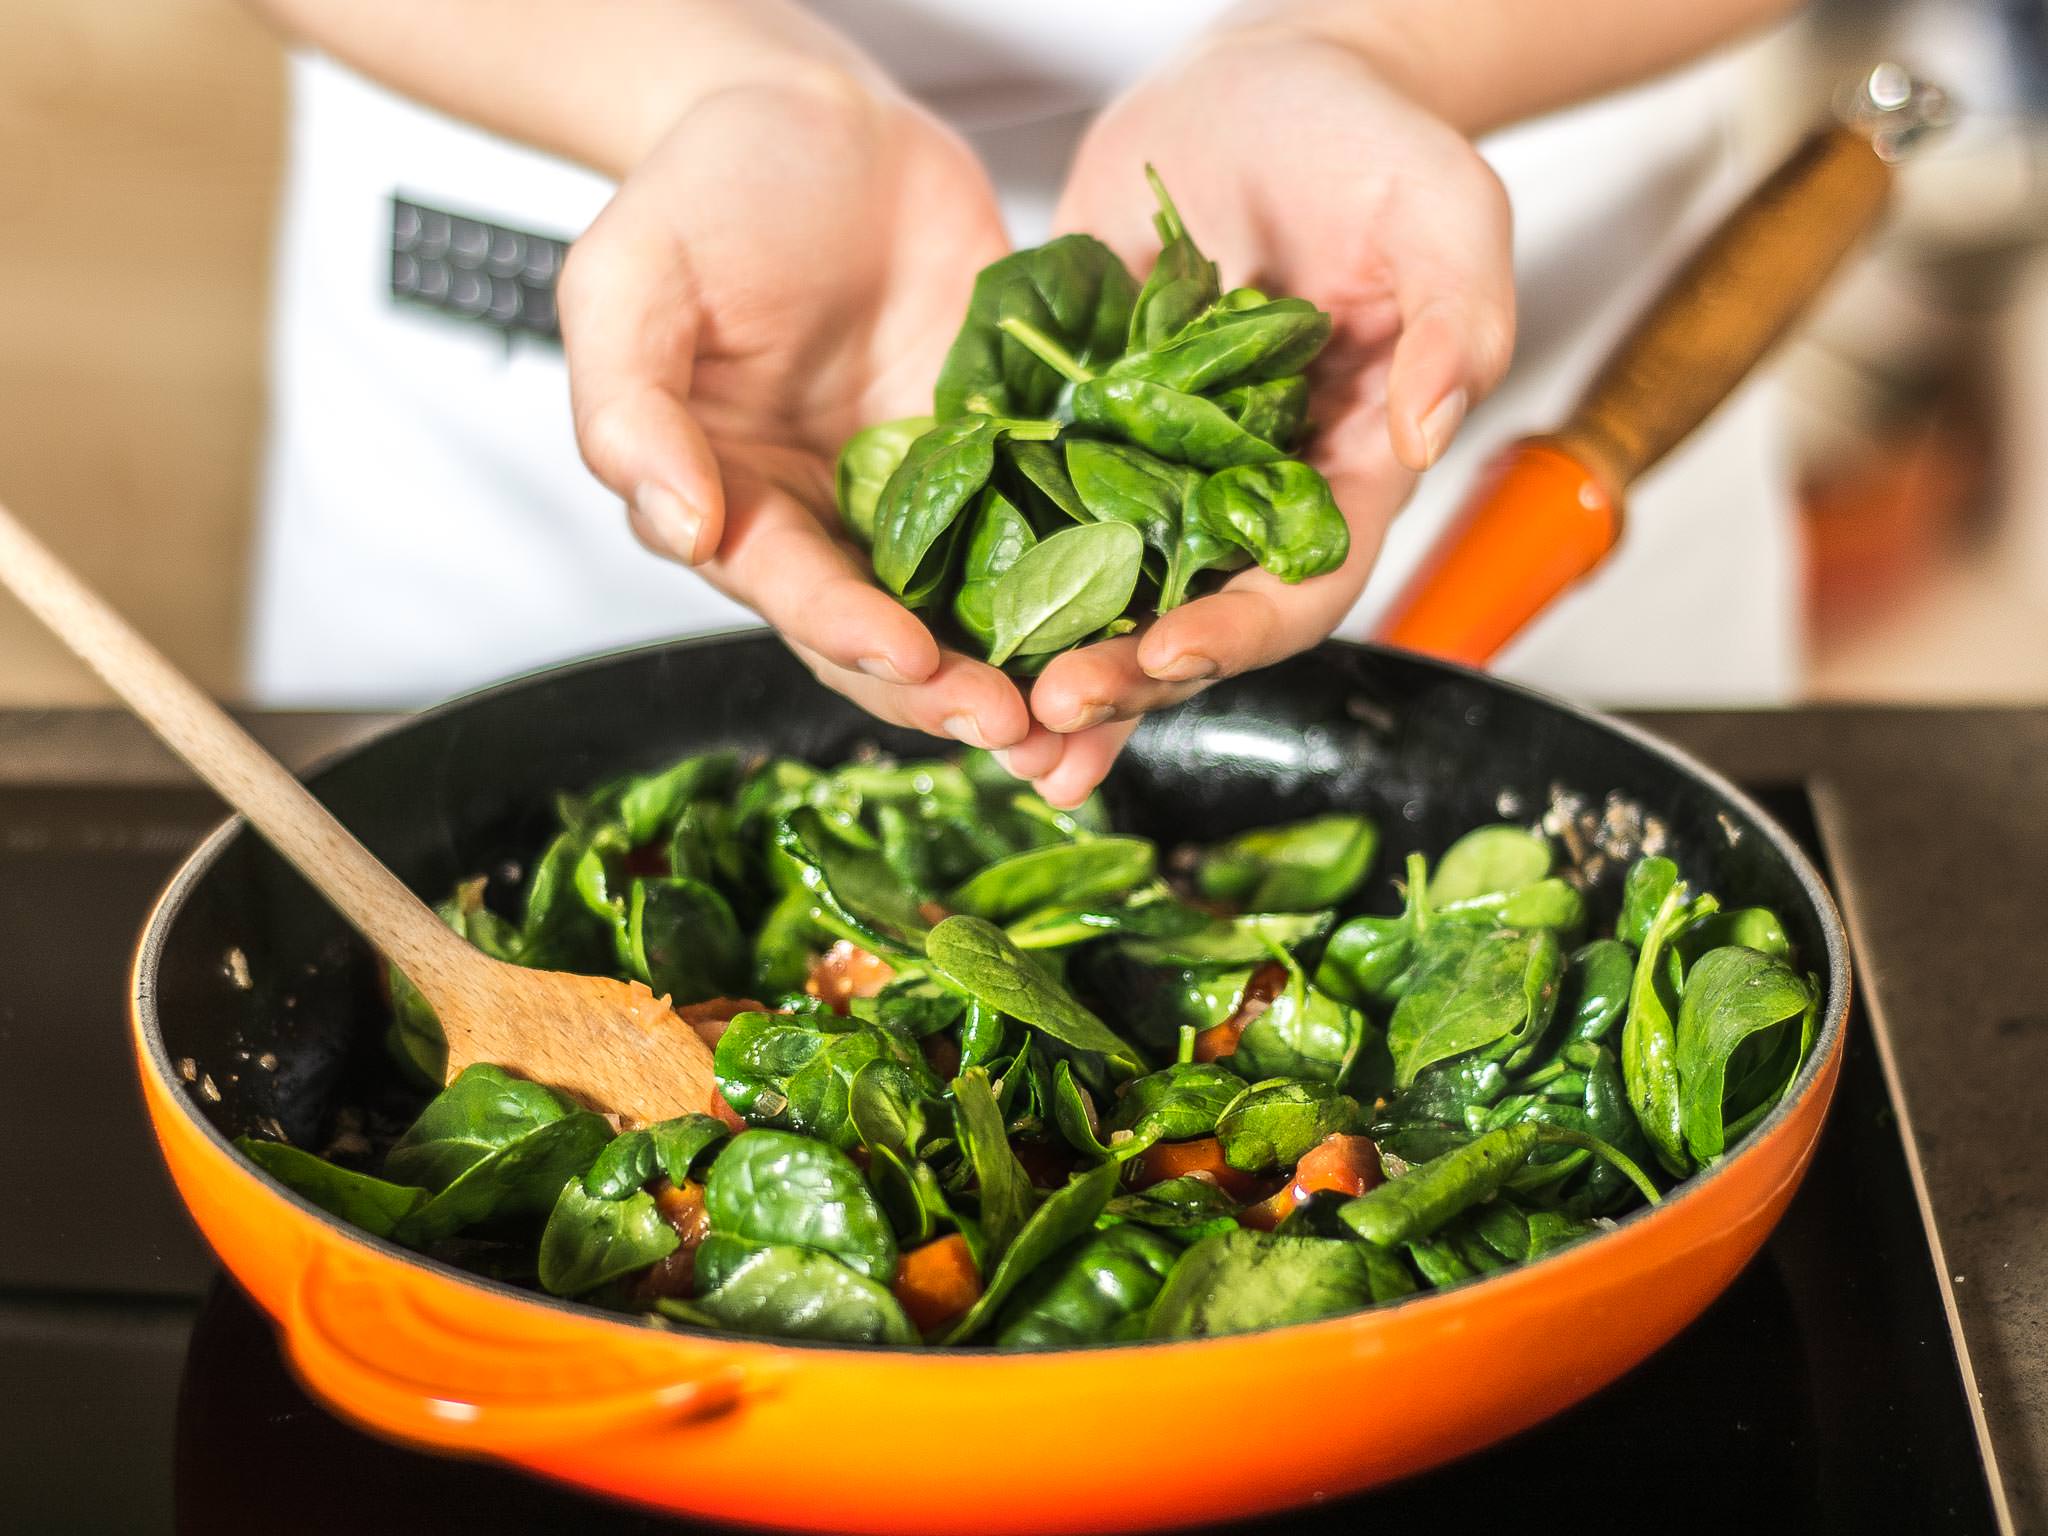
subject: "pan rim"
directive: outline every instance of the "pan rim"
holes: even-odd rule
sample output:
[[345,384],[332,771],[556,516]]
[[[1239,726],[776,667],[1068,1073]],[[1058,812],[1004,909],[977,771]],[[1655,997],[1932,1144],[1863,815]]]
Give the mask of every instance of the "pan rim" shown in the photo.
[[[182,860],[152,904],[138,939],[130,969],[129,1006],[142,1061],[156,1074],[181,1115],[236,1168],[349,1244],[375,1255],[501,1297],[641,1337],[668,1337],[718,1349],[784,1351],[889,1362],[1037,1363],[1062,1357],[1238,1345],[1282,1332],[1350,1329],[1469,1303],[1474,1296],[1507,1297],[1511,1290],[1597,1262],[1604,1245],[1658,1222],[1671,1227],[1672,1214],[1780,1134],[1833,1068],[1845,1042],[1852,992],[1849,938],[1838,908],[1813,863],[1782,826],[1737,785],[1681,748],[1611,714],[1461,665],[1379,644],[1329,639],[1305,654],[1382,656],[1523,698],[1601,728],[1697,780],[1748,820],[1789,867],[1820,921],[1826,957],[1826,993],[1813,1049],[1780,1102],[1719,1163],[1689,1176],[1656,1206],[1638,1206],[1590,1238],[1450,1287],[1426,1290],[1336,1316],[1205,1338],[1112,1342],[1034,1351],[973,1347],[863,1345],[682,1330],[477,1275],[366,1232],[303,1197],[248,1159],[184,1095],[163,1036],[154,979],[171,928],[192,892],[236,837],[253,830],[239,814],[224,819]],[[746,626],[612,650],[529,671],[437,703],[376,734],[323,756],[300,775],[308,782],[403,733],[429,727],[446,715],[534,684],[602,669],[638,656],[708,648],[738,640],[769,641],[769,630]]]

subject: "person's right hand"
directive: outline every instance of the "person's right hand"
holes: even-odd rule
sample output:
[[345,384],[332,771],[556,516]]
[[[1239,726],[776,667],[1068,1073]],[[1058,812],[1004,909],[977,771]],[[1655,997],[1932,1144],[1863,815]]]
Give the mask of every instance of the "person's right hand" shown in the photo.
[[[777,83],[733,86],[694,105],[632,173],[570,254],[558,295],[579,441],[589,468],[627,502],[632,529],[649,548],[689,565],[772,624],[821,679],[879,717],[975,745],[1004,749],[1024,741],[1031,721],[1020,690],[996,668],[939,647],[924,624],[872,581],[865,557],[841,535],[832,490],[837,448],[861,425],[930,411],[930,386],[965,308],[976,271],[1008,249],[992,187],[968,147],[912,103],[835,69],[806,68]],[[1040,730],[1016,766],[1026,772],[1059,748]]]

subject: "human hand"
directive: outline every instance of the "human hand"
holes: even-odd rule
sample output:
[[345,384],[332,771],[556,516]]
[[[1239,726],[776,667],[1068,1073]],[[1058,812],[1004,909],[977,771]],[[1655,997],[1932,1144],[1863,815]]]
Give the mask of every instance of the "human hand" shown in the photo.
[[1081,145],[1056,221],[1100,236],[1142,276],[1156,251],[1141,174],[1148,161],[1160,171],[1194,237],[1230,281],[1311,299],[1333,315],[1334,338],[1311,369],[1313,434],[1307,456],[1328,478],[1352,531],[1350,555],[1341,569],[1290,587],[1257,567],[1238,573],[1216,593],[1171,610],[1140,633],[1058,656],[1031,688],[1031,712],[1061,745],[1042,750],[1034,727],[1029,766],[1040,791],[1056,804],[1073,804],[1102,778],[1142,713],[1180,701],[1211,681],[1263,666],[1315,644],[1334,630],[1361,592],[1388,523],[1422,471],[1441,456],[1469,407],[1505,372],[1513,340],[1509,210],[1499,181],[1462,135],[1387,84],[1362,53],[1287,27],[1219,31],[1108,108]]
[[970,150],[933,119],[880,84],[834,69],[792,69],[786,79],[716,92],[691,107],[623,181],[616,197],[571,250],[559,302],[579,441],[592,472],[627,501],[631,528],[647,547],[689,565],[772,624],[822,680],[881,718],[998,750],[1022,741],[1031,723],[1021,692],[1000,670],[938,646],[924,624],[871,581],[867,559],[841,536],[833,498],[833,461],[842,442],[861,425],[929,410],[931,383],[963,313],[976,271],[1008,249],[994,195]]

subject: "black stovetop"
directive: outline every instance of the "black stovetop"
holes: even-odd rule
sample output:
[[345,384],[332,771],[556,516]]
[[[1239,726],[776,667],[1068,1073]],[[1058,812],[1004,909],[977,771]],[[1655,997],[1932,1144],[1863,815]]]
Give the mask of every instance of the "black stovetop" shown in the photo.
[[[207,796],[158,788],[0,789],[0,1342],[0,1502],[9,1529],[67,1532],[682,1531],[681,1523],[605,1504],[483,1464],[446,1461],[381,1443],[337,1422],[296,1389],[258,1312],[216,1271],[178,1206],[143,1119],[123,1015],[128,956],[145,909],[167,871],[217,813]],[[1866,1028],[1853,1019],[1839,1098],[1806,1184],[1766,1249],[1704,1318],[1644,1366],[1576,1410],[1488,1452],[1395,1488],[1259,1522],[1258,1531],[1518,1528],[1991,1531],[1998,1527],[1894,1112]],[[1260,1457],[1285,1454],[1292,1426],[1304,1414],[1399,1411],[1398,1403],[1262,1404],[1252,1382],[1243,1403],[1217,1405],[1253,1476]],[[1790,789],[1759,796],[1810,845],[1817,839],[1804,794]]]

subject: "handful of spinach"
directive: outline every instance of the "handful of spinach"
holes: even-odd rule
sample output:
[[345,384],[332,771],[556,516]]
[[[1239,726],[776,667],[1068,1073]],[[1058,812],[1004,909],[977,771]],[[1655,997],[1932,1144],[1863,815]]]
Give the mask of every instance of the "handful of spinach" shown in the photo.
[[1222,287],[1215,265],[1200,254],[1159,178],[1149,170],[1161,250],[1142,288],[1100,241],[1078,233],[1004,257],[979,274],[965,321],[940,372],[932,415],[876,424],[853,435],[839,457],[836,494],[846,531],[869,549],[876,576],[909,606],[949,617],[961,640],[996,664],[1034,670],[1060,650],[1133,629],[1141,612],[1163,613],[1185,601],[1198,577],[1257,563],[1289,583],[1337,569],[1349,551],[1348,528],[1321,474],[1292,456],[1307,427],[1307,367],[1330,337],[1330,317],[1308,301]]
[[[1334,812],[1167,856],[1148,839],[1113,832],[1097,803],[1058,812],[977,753],[960,762],[750,763],[716,752],[559,800],[559,830],[522,879],[466,881],[441,912],[472,943],[520,964],[584,967],[646,982],[716,1035],[719,1111],[623,1130],[491,1065],[473,1066],[426,1101],[410,1127],[357,1167],[276,1142],[244,1140],[249,1157],[306,1198],[367,1231],[475,1270],[671,1325],[875,1345],[984,1343],[1025,1349],[1220,1333],[1328,1316],[1534,1260],[1723,1155],[1783,1096],[1811,1047],[1818,1000],[1775,915],[1693,892],[1668,858],[1638,859],[1617,893],[1588,889],[1537,832],[1485,826],[1370,892],[1380,833],[1368,817]],[[442,1075],[440,1031],[420,996],[394,977],[391,1052],[423,1084]],[[1036,405],[1033,374],[1018,368],[982,381],[997,406]],[[1199,260],[1183,245],[1160,295],[1207,293]]]

